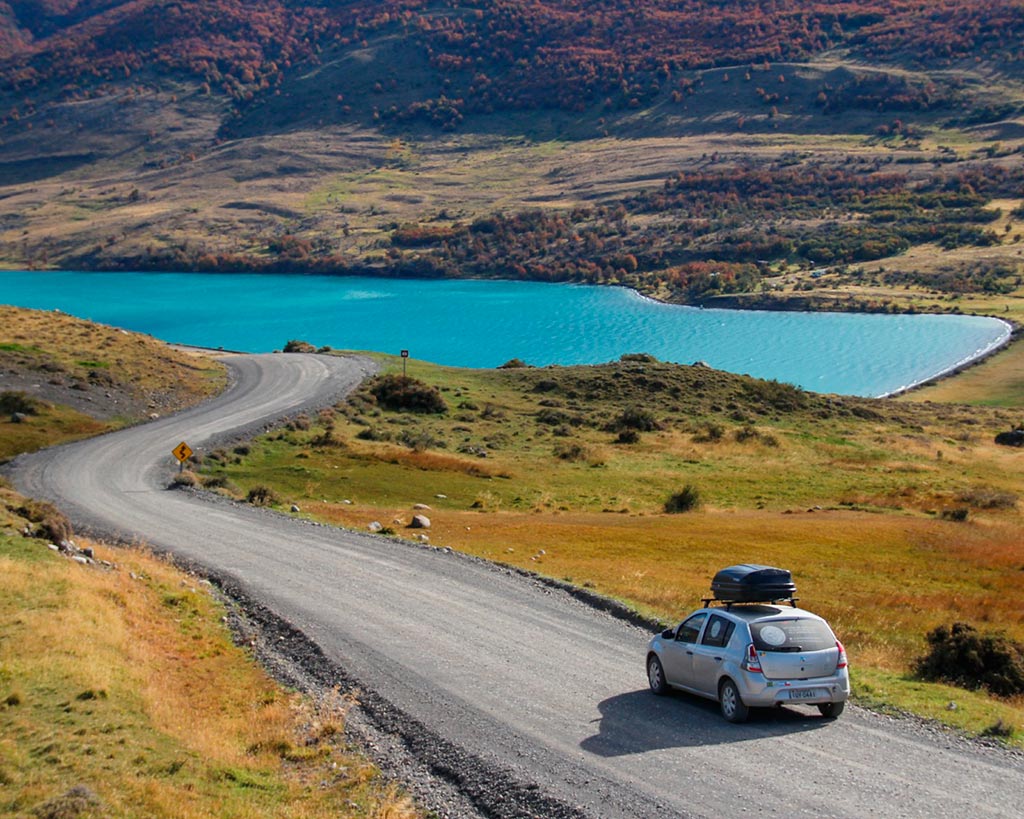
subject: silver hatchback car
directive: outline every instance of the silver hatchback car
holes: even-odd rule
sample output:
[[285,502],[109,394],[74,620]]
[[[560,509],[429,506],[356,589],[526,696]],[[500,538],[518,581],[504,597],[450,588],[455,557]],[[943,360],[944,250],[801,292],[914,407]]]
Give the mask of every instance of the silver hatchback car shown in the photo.
[[730,722],[745,722],[750,708],[798,703],[815,704],[823,716],[833,719],[841,714],[850,693],[846,651],[823,618],[798,608],[778,605],[732,603],[698,609],[677,626],[651,638],[646,658],[648,681],[653,694],[663,695],[675,688],[719,701],[722,716]]

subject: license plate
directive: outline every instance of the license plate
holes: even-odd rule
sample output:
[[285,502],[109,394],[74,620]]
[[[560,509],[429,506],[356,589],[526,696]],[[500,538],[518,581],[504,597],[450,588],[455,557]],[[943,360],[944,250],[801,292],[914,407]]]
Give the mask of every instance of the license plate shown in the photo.
[[794,689],[789,692],[789,700],[801,700],[816,699],[822,697],[822,692],[818,689]]

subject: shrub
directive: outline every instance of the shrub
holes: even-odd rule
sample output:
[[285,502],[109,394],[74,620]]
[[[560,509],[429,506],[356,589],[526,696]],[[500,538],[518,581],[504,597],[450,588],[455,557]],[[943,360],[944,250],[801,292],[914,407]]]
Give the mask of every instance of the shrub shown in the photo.
[[949,628],[941,625],[926,635],[930,648],[927,654],[917,660],[914,669],[917,676],[924,680],[950,683],[971,690],[985,688],[994,695],[1008,697],[1024,694],[1024,646],[1000,634],[982,634],[969,624],[956,622]]
[[807,405],[808,399],[807,394],[799,388],[793,385],[772,380],[752,380],[745,384],[743,388],[747,398],[760,405],[769,407],[785,412],[798,410],[803,408]]
[[377,441],[386,441],[391,439],[391,435],[386,431],[379,430],[373,427],[365,427],[358,432],[355,437],[360,440]]
[[945,509],[941,511],[940,516],[943,520],[948,520],[956,522],[962,522],[966,521],[969,515],[969,510],[965,507],[956,507],[958,508]]
[[579,442],[558,442],[554,448],[553,453],[556,457],[562,460],[573,462],[586,461],[590,456],[590,450],[585,446]]
[[284,346],[283,352],[288,353],[312,353],[316,352],[316,347],[308,342],[300,340],[288,340]]
[[417,452],[422,452],[428,449],[442,449],[447,447],[447,442],[443,439],[434,437],[428,431],[412,430],[404,430],[399,437],[399,441],[406,446]]
[[654,356],[646,353],[627,353],[620,356],[620,361],[623,362],[651,363],[657,363],[658,359]]
[[247,501],[252,504],[258,506],[270,506],[281,502],[277,495],[271,488],[264,485],[258,485],[251,488],[247,494]]
[[36,415],[44,403],[19,391],[5,391],[0,394],[0,413],[7,414],[11,414],[18,413],[26,415]]
[[613,422],[613,429],[629,429],[647,432],[658,430],[661,426],[651,411],[640,407],[626,408]]
[[622,444],[634,444],[639,442],[640,436],[638,432],[634,429],[623,429],[618,434],[615,443]]
[[230,479],[223,475],[215,475],[202,478],[203,486],[208,489],[222,489],[229,493],[234,494],[238,492],[238,488]]
[[87,786],[79,784],[60,795],[56,796],[32,809],[32,813],[39,819],[64,819],[86,815],[97,815],[104,812],[101,800]]
[[197,486],[199,481],[195,473],[188,470],[184,470],[175,474],[170,483],[170,488],[189,488]]
[[697,487],[691,484],[686,484],[682,490],[670,496],[666,501],[664,505],[664,512],[672,514],[683,513],[694,510],[700,507],[702,502],[700,497],[700,493]]
[[724,434],[724,430],[722,426],[714,423],[709,423],[704,426],[703,430],[695,435],[693,440],[698,443],[717,442],[723,438]]
[[551,426],[558,426],[567,423],[570,419],[566,413],[550,408],[545,408],[538,411],[536,415],[536,419],[538,423]]
[[46,539],[54,543],[59,543],[72,537],[72,529],[69,519],[54,505],[46,501],[28,499],[14,511],[34,525],[34,536]]
[[438,414],[446,412],[448,408],[438,389],[408,376],[392,374],[379,377],[370,388],[379,405],[391,410]]
[[981,731],[980,735],[984,737],[991,737],[1003,739],[1012,737],[1015,730],[1011,724],[1007,724],[1000,718],[993,724]]
[[1018,498],[1017,494],[999,490],[986,486],[976,486],[957,494],[956,499],[960,502],[981,509],[1012,509],[1016,505]]
[[498,369],[513,369],[528,368],[531,366],[518,358],[514,358],[498,366]]

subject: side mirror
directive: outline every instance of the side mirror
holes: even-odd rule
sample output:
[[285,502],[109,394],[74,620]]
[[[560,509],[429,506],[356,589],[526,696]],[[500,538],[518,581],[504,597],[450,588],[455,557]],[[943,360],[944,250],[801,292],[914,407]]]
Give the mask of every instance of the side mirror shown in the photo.
[[675,628],[670,628],[665,630],[661,634],[661,636],[666,639],[674,639],[675,635]]

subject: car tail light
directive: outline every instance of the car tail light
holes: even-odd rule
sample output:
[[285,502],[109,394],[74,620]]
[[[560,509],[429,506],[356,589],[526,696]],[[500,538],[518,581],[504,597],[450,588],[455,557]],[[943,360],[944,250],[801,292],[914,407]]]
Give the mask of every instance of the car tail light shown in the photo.
[[847,668],[848,664],[847,655],[843,645],[838,639],[836,642],[836,646],[838,650],[837,670]]
[[747,649],[746,656],[741,667],[750,672],[763,673],[759,657],[753,644],[749,644]]

